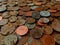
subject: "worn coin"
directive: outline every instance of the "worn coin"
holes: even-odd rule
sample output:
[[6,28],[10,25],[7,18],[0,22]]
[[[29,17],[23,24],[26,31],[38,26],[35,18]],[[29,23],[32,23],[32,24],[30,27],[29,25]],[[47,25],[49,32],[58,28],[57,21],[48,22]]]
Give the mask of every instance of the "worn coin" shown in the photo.
[[32,13],[32,17],[36,19],[39,19],[40,17],[40,16],[39,12],[35,11]]
[[10,22],[15,22],[17,19],[17,17],[15,16],[11,16],[9,19]]
[[27,29],[33,29],[35,26],[34,22],[33,24],[26,23],[25,25],[29,28]]
[[17,36],[13,34],[9,35],[4,38],[4,41],[5,45],[15,45],[17,41]]
[[55,41],[59,44],[60,44],[60,33],[55,33],[54,36]]
[[40,15],[46,17],[50,16],[50,12],[48,11],[42,11],[41,10]]
[[26,17],[26,22],[29,23],[34,23],[35,21],[35,19],[33,18],[28,17],[27,19]]
[[0,25],[4,25],[8,23],[8,19],[3,19],[0,21]]
[[31,30],[31,36],[34,38],[41,38],[41,37],[43,34],[43,30],[40,28],[35,28]]

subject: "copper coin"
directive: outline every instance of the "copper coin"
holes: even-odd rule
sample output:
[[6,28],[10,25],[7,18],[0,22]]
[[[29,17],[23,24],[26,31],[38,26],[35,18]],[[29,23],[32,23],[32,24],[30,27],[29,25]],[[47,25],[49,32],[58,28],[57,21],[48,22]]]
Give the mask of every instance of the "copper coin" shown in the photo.
[[26,17],[26,22],[29,23],[34,23],[35,21],[35,19],[33,18],[28,17],[27,19]]
[[57,10],[48,10],[48,11],[54,13],[52,12],[57,12]]
[[0,16],[0,22],[2,20],[2,16]]
[[19,10],[18,14],[19,12],[19,15],[23,15],[24,13],[24,11],[23,10]]
[[27,26],[20,26],[16,29],[15,33],[16,31],[16,34],[21,35],[25,35],[28,31],[28,30]]
[[[49,35],[43,35],[43,37],[41,39],[42,45],[55,45],[55,42],[53,37]],[[48,43],[47,44],[47,42],[48,42]]]
[[35,28],[31,30],[31,36],[34,38],[41,38],[41,37],[43,34],[43,30],[40,28]]
[[54,36],[55,41],[59,44],[60,44],[60,33],[55,33]]

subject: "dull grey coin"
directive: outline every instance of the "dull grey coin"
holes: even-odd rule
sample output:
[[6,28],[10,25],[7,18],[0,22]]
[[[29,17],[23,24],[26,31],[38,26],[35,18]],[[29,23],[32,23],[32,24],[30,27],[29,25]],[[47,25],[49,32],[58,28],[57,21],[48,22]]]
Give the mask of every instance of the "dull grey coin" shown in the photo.
[[0,25],[4,25],[8,23],[8,19],[3,19],[0,21]]
[[17,41],[17,36],[13,34],[9,35],[4,38],[4,41],[5,45],[15,45]]
[[29,28],[27,29],[33,29],[35,26],[35,24],[30,24],[26,23],[25,25]]
[[17,17],[15,16],[11,16],[9,19],[10,22],[15,22],[17,19]]
[[50,16],[50,12],[48,11],[42,11],[41,10],[40,15],[46,17]]

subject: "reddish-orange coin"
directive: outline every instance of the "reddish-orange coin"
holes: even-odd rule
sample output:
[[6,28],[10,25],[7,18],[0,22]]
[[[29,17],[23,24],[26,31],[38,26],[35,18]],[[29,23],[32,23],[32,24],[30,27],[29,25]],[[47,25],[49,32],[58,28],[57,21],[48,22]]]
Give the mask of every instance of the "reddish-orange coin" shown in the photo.
[[57,12],[57,10],[47,10],[50,12]]
[[45,45],[55,45],[55,42],[53,36],[47,35],[43,35],[43,37],[41,39],[42,44]]
[[21,35],[25,35],[28,31],[28,30],[27,26],[20,26],[16,29],[15,33],[16,31],[16,34]]
[[2,20],[2,16],[0,16],[0,20]]

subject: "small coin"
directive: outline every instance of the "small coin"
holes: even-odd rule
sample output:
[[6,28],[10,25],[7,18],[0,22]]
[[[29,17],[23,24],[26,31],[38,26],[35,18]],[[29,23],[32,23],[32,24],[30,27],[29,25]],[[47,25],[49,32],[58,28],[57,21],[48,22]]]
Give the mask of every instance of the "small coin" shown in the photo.
[[44,33],[47,34],[52,34],[53,30],[51,26],[45,26],[44,29]]
[[0,22],[2,20],[2,16],[0,16]]
[[[43,37],[41,39],[42,45],[55,45],[55,42],[53,37],[49,35],[43,35]],[[47,42],[48,42],[48,43],[47,44]]]
[[31,30],[31,36],[34,38],[41,38],[41,37],[43,34],[43,30],[40,28],[35,28]]
[[19,10],[18,14],[19,12],[19,15],[23,15],[24,13],[24,11],[23,10]]
[[60,32],[60,22],[58,20],[54,20],[56,21],[53,21],[51,27],[52,25],[52,27],[55,31]]
[[13,24],[9,23],[1,27],[1,34],[6,35],[11,34],[13,31],[14,33],[15,27]]
[[50,12],[48,11],[42,11],[41,10],[40,15],[46,17],[50,16]]
[[28,31],[28,30],[27,26],[20,26],[16,29],[15,33],[16,31],[16,34],[21,35],[25,35]]
[[28,28],[29,29],[33,29],[35,26],[35,24],[31,24],[27,23],[25,24]]
[[30,9],[34,10],[35,9],[39,6],[31,6]]
[[59,44],[60,44],[60,33],[55,33],[54,36],[55,41]]
[[6,10],[7,9],[5,5],[1,5],[3,6],[0,6],[0,12],[2,12]]
[[57,10],[48,10],[48,11],[53,13],[57,12]]
[[5,45],[13,45],[11,44],[15,45],[17,41],[18,40],[16,35],[12,34],[7,36],[4,38],[4,41]]
[[3,18],[9,18],[11,15],[10,16],[8,10],[6,13],[5,11],[2,15]]
[[15,22],[17,19],[17,17],[15,16],[11,16],[9,19],[10,22]]
[[4,25],[8,23],[8,19],[3,19],[0,21],[0,25]]
[[39,12],[35,11],[32,13],[32,17],[36,19],[39,19],[40,17],[40,16]]
[[35,21],[35,19],[33,18],[28,17],[27,19],[26,17],[26,22],[29,23],[34,23]]

